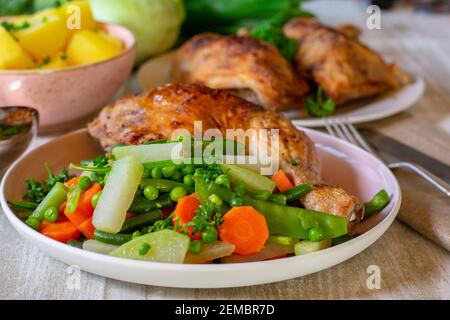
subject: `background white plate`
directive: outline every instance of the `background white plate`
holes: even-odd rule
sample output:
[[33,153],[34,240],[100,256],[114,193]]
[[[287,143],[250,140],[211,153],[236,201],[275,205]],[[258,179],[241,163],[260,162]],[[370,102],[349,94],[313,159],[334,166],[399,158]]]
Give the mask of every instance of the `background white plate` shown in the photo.
[[157,263],[117,258],[85,251],[57,242],[31,229],[15,216],[8,206],[7,201],[20,200],[25,191],[23,180],[28,178],[43,179],[46,175],[43,164],[47,162],[52,169],[58,170],[70,163],[95,157],[100,151],[98,144],[89,137],[85,129],[63,136],[35,149],[18,160],[7,172],[0,187],[0,199],[1,205],[9,221],[22,237],[38,247],[48,255],[69,265],[76,265],[85,271],[111,278],[136,283],[169,287],[198,288],[212,288],[235,287],[261,284],[280,281],[302,276],[325,269],[342,262],[364,250],[379,238],[388,228],[394,220],[399,209],[401,201],[401,193],[396,179],[387,167],[371,155],[352,145],[319,132],[306,129],[306,133],[311,137],[316,144],[323,164],[323,177],[326,182],[341,185],[364,201],[368,200],[380,189],[385,188],[392,197],[392,203],[380,213],[372,216],[363,227],[369,231],[352,240],[337,246],[312,254],[269,261],[238,264],[191,265]]
[[[424,80],[420,78],[416,78],[414,82],[398,90],[394,91],[372,98],[363,100],[343,106],[339,107],[333,117],[346,117],[351,123],[355,124],[378,120],[388,117],[406,110],[421,98],[425,90],[425,84]],[[142,65],[137,74],[138,83],[142,90],[165,84],[170,83],[171,79],[170,73],[175,52],[169,52],[169,53],[159,56]],[[302,108],[301,110],[292,110],[285,113],[293,122],[296,126],[311,127],[323,127],[325,124],[323,119],[312,118],[307,115],[306,111]]]

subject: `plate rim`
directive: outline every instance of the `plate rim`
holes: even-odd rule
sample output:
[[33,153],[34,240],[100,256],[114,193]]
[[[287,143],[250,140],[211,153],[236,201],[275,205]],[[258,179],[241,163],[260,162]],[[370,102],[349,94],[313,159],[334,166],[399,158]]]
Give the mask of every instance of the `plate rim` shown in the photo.
[[[40,146],[21,156],[8,170],[1,181],[0,190],[0,204],[7,218],[19,235],[48,256],[53,256],[42,249],[39,245],[29,240],[31,238],[41,244],[56,250],[61,250],[67,254],[73,255],[73,258],[88,259],[97,263],[114,264],[121,267],[149,270],[165,270],[169,272],[202,273],[213,273],[231,271],[247,271],[279,267],[291,263],[299,263],[303,260],[310,259],[326,253],[332,254],[352,247],[358,243],[364,244],[362,249],[357,250],[337,263],[334,263],[327,267],[308,272],[304,275],[317,272],[341,263],[346,260],[359,254],[381,237],[391,225],[398,213],[402,200],[402,194],[398,181],[391,171],[379,160],[372,155],[353,145],[318,131],[306,128],[301,128],[307,133],[311,131],[328,138],[335,139],[349,147],[357,149],[372,158],[387,169],[394,183],[394,193],[397,197],[397,201],[392,204],[386,216],[367,232],[343,244],[303,256],[294,256],[276,260],[229,264],[198,265],[194,264],[172,264],[119,258],[81,250],[53,240],[30,228],[17,217],[9,207],[6,198],[6,182],[17,165],[24,159],[31,156],[43,147],[74,135],[86,134],[88,129],[81,129],[58,137]],[[246,283],[238,285],[200,286],[182,285],[163,285],[167,287],[182,288],[215,288],[238,287],[267,283],[277,282],[279,281],[249,281],[250,284]],[[95,273],[103,277],[112,278],[128,282],[135,282],[128,280],[107,276],[94,272],[85,270],[91,273]],[[67,264],[64,260],[57,258],[57,260]],[[297,277],[289,277],[282,280],[292,279]],[[134,283],[149,284],[143,282]]]

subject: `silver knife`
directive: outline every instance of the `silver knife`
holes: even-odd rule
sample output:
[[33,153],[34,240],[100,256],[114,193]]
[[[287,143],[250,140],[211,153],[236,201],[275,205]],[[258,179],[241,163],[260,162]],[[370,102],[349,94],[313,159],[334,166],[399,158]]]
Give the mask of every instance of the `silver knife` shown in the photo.
[[388,163],[392,163],[406,161],[416,164],[426,169],[447,182],[450,182],[450,166],[447,165],[439,161],[396,140],[386,136],[374,130],[367,128],[359,128],[358,130],[377,152],[383,160],[384,160]]

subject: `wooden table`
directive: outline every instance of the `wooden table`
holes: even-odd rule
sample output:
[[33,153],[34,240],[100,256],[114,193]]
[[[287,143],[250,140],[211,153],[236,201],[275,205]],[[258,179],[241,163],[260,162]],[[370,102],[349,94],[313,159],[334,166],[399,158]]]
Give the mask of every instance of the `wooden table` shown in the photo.
[[[211,299],[411,299],[450,299],[450,254],[399,221],[395,221],[391,228],[373,245],[362,253],[343,263],[327,270],[300,278],[278,283],[244,288],[209,290],[195,290],[162,288],[125,283],[82,272],[80,289],[71,290],[67,283],[69,277],[67,266],[46,256],[31,245],[24,242],[8,223],[4,214],[0,211],[0,299]],[[450,165],[450,16],[415,15],[409,12],[389,12],[382,15],[383,30],[365,31],[363,37],[367,43],[398,62],[401,66],[425,79],[427,83],[427,90],[423,99],[408,111],[393,117],[369,125],[414,147]],[[333,24],[348,21],[365,28],[366,6],[358,1],[322,1],[312,4],[326,21]],[[381,289],[369,290],[366,283],[369,276],[366,269],[371,265],[378,265],[381,271]]]

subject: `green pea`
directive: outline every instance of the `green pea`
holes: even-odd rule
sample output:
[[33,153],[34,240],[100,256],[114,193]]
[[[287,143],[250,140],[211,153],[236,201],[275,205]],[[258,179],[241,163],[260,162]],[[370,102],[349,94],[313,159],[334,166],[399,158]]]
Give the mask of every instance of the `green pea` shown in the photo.
[[323,231],[322,228],[318,227],[314,227],[308,230],[308,240],[312,241],[317,242],[324,240],[325,236]]
[[37,219],[33,217],[29,217],[25,222],[28,226],[35,230],[38,230],[40,228],[41,222]]
[[192,186],[194,185],[194,182],[193,175],[189,174],[190,175],[185,175],[183,179],[183,182],[185,185]]
[[50,207],[45,211],[44,215],[44,219],[49,222],[54,222],[58,220],[59,216],[59,212],[58,208],[54,207]]
[[134,233],[133,231],[132,238],[133,239],[134,239],[142,235],[143,234],[139,231],[135,231]]
[[223,203],[223,201],[219,196],[215,194],[211,194],[208,199],[214,204],[217,206],[221,206]]
[[185,188],[181,186],[177,187],[175,187],[170,193],[170,199],[175,202],[176,202],[180,199],[186,196],[187,194],[187,192]]
[[176,169],[176,167],[174,166],[166,166],[168,167],[164,167],[161,169],[162,175],[166,178],[170,178],[174,173]]
[[171,179],[177,181],[181,181],[183,177],[180,171],[176,170],[175,170],[171,177]]
[[232,207],[237,207],[242,206],[244,205],[244,201],[243,199],[239,197],[236,197],[232,199],[230,204],[231,204]]
[[142,256],[147,254],[151,248],[150,244],[146,243],[144,243],[139,247],[138,251],[140,256],[141,254]]
[[215,183],[228,189],[229,189],[231,184],[231,180],[229,176],[224,174],[220,175],[215,179]]
[[143,193],[146,198],[151,201],[158,199],[159,195],[159,192],[157,188],[149,185],[144,188]]
[[216,242],[218,238],[218,234],[216,229],[214,227],[210,226],[209,226],[205,228],[202,233],[202,237],[203,241],[207,244],[211,244]]
[[86,190],[90,187],[92,183],[91,179],[87,176],[82,176],[79,178],[78,185],[82,191]]
[[181,173],[184,175],[193,175],[195,172],[195,166],[191,164],[188,164],[186,165],[181,169]]
[[151,173],[151,177],[154,179],[161,179],[162,177],[162,172],[161,168],[157,167],[156,167],[152,169]]
[[96,208],[97,205],[100,198],[102,194],[102,191],[100,191],[94,195],[91,200],[91,203],[94,208]]
[[201,241],[197,240],[193,240],[195,241],[191,241],[189,245],[189,252],[196,255],[201,253],[203,249],[203,245]]

